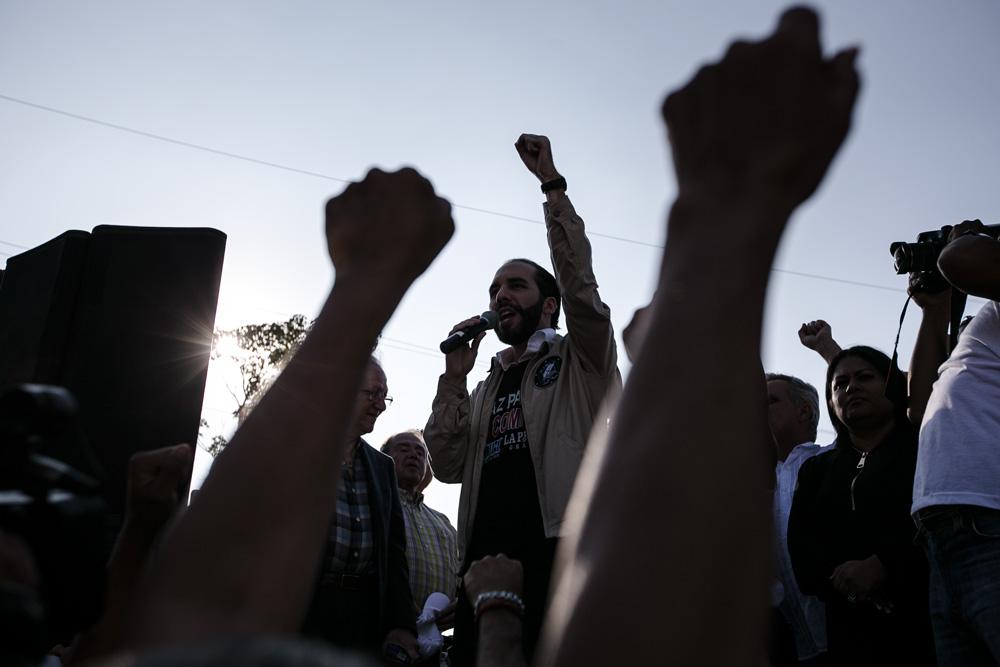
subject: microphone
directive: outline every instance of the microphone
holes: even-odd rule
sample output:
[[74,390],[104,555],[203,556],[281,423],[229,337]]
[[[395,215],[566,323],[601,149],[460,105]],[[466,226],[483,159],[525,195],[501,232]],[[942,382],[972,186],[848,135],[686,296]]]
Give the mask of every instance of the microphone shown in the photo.
[[441,342],[439,347],[442,353],[448,354],[462,345],[474,339],[477,335],[486,330],[495,328],[498,324],[499,318],[496,312],[492,311],[485,311],[480,317],[479,322],[467,329],[453,333],[448,338]]

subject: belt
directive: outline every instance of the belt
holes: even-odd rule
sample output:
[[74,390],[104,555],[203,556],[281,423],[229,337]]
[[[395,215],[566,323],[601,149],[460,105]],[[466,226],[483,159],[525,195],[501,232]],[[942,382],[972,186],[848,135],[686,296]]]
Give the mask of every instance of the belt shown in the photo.
[[359,575],[340,573],[327,573],[321,579],[320,586],[332,586],[344,590],[355,591],[368,588],[374,581],[374,575]]
[[939,505],[924,508],[918,511],[914,517],[914,521],[918,528],[932,532],[943,529],[957,529],[971,526],[974,520],[974,514],[995,512],[999,511],[983,507],[967,505]]

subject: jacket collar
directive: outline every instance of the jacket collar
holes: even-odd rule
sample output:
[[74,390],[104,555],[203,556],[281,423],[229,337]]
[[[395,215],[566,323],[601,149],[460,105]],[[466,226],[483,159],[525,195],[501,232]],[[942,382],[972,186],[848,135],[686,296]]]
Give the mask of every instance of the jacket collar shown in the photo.
[[497,353],[495,359],[505,372],[512,365],[530,357],[536,354],[543,346],[551,344],[557,337],[555,329],[551,328],[544,328],[535,331],[529,339],[524,354],[518,358],[514,358],[514,351],[511,346]]

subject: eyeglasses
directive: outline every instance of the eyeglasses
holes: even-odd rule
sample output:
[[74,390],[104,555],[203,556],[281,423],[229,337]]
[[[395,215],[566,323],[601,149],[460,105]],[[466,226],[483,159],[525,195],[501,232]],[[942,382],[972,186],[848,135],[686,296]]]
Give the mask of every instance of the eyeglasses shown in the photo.
[[368,398],[369,402],[374,403],[380,400],[384,402],[386,406],[392,405],[393,398],[383,391],[375,391],[364,389],[360,391]]

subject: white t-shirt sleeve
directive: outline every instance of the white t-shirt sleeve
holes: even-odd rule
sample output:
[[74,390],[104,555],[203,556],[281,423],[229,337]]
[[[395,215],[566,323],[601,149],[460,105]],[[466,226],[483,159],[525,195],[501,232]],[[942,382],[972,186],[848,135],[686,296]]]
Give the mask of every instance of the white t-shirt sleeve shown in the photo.
[[953,353],[941,367],[926,409],[920,432],[912,511],[939,505],[971,505],[1000,509],[1000,304],[991,300],[984,305],[963,332]]

